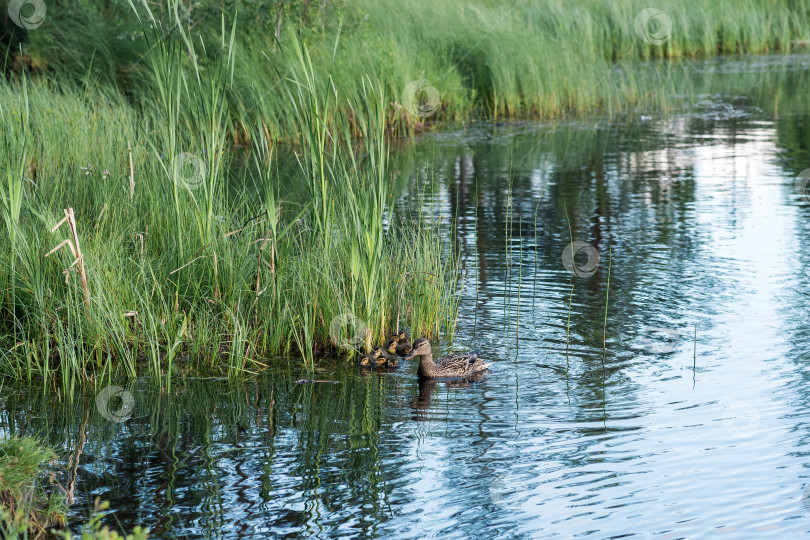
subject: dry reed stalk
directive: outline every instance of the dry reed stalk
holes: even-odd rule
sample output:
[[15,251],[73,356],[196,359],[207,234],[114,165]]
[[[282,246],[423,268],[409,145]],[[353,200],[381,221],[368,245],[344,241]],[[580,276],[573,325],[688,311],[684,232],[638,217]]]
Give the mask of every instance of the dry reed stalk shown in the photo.
[[206,255],[202,255],[193,259],[187,263],[180,267],[170,272],[169,275],[172,275],[177,272],[188,266],[194,262],[199,259],[209,257]]
[[134,233],[134,236],[139,240],[140,244],[140,255],[143,256],[144,248],[144,235],[140,233]]
[[73,239],[66,239],[44,256],[46,258],[65,245],[69,247],[74,258],[73,262],[68,269],[65,270],[66,275],[72,267],[78,265],[78,270],[85,296],[85,303],[89,308],[90,300],[90,295],[87,275],[83,256],[80,245],[74,211],[72,207],[68,206],[64,211],[65,217],[61,220],[51,229],[51,233],[55,232],[62,224],[67,223]]
[[96,221],[95,228],[97,231],[101,220],[108,207],[107,203],[105,203],[102,208]]
[[76,450],[75,457],[72,454],[69,458],[68,465],[71,468],[70,473],[70,479],[67,484],[66,497],[68,504],[73,504],[75,501],[74,491],[78,474],[78,468],[81,456],[82,456],[86,440],[86,429],[89,417],[89,409],[85,415],[84,420],[80,428],[80,438],[78,446]]

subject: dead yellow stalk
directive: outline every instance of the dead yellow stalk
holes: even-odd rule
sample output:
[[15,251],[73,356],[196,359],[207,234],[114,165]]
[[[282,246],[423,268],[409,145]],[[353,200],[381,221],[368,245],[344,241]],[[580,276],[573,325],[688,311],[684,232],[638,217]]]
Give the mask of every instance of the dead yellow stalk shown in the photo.
[[73,262],[68,269],[65,270],[66,275],[72,267],[78,265],[78,270],[85,296],[85,303],[89,308],[90,299],[90,295],[87,276],[83,256],[80,245],[75,218],[74,211],[71,206],[64,210],[65,217],[61,220],[51,229],[51,233],[53,233],[66,222],[68,225],[73,239],[67,239],[62,242],[44,256],[46,258],[64,246],[68,246],[74,258]]

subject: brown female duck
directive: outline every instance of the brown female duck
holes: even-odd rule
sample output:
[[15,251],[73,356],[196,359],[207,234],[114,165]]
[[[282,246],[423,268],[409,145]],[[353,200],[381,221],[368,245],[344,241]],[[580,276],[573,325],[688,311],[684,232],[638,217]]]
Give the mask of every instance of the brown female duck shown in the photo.
[[412,351],[405,358],[406,360],[416,356],[420,356],[420,364],[418,370],[418,377],[431,379],[440,378],[458,378],[467,377],[485,370],[491,365],[478,357],[477,353],[473,353],[452,355],[434,360],[430,343],[426,338],[419,338],[414,342]]

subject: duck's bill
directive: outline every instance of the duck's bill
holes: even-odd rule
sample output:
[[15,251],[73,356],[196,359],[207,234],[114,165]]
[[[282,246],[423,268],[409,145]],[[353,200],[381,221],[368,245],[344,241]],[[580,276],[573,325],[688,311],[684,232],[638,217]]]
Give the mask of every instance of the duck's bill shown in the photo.
[[403,358],[404,360],[408,360],[416,356],[416,352],[413,350],[405,356]]

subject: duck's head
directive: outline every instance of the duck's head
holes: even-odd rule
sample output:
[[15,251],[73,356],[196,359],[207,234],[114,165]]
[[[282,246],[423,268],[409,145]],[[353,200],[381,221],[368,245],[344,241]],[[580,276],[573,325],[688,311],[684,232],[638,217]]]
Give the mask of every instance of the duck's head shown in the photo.
[[412,346],[412,350],[403,358],[407,360],[414,357],[414,356],[431,354],[432,350],[431,345],[427,338],[422,337],[413,342]]

